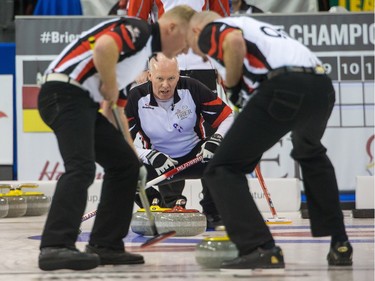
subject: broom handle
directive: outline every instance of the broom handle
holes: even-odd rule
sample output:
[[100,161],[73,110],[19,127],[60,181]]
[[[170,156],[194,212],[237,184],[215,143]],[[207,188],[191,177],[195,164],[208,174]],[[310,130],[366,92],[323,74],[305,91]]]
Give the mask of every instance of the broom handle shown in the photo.
[[[149,225],[154,236],[158,235],[158,233],[155,222],[155,218],[151,212],[150,207],[147,196],[145,190],[145,178],[143,178],[139,180],[138,188],[141,201],[144,207],[147,217],[149,221]],[[121,120],[119,113],[117,109],[117,105],[113,104],[112,108],[112,112],[117,126],[119,130],[124,137],[125,139],[125,129]]]
[[255,172],[262,189],[268,204],[270,208],[272,214],[274,218],[277,218],[277,214],[271,198],[269,194],[263,177],[260,170],[259,164],[258,164],[255,169]]

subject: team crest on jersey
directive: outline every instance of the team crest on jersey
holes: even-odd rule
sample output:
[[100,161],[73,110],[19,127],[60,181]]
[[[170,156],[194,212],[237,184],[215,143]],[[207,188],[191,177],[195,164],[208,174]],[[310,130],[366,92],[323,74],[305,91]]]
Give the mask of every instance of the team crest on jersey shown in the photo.
[[178,118],[178,119],[183,120],[189,117],[190,114],[192,114],[192,112],[190,108],[187,106],[185,105],[180,108],[182,109],[178,109],[175,113]]
[[125,25],[126,28],[129,32],[132,38],[132,39],[133,44],[140,35],[140,31],[138,27],[134,27],[130,25]]

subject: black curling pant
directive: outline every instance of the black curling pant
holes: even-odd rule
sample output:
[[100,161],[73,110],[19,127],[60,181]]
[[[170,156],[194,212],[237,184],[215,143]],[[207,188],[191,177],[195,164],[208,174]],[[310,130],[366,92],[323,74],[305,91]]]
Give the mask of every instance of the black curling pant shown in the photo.
[[312,236],[324,236],[345,233],[342,212],[340,208],[338,189],[334,169],[326,153],[325,147],[320,143],[334,104],[335,96],[331,81],[327,76],[301,73],[285,73],[263,82],[239,115],[225,137],[222,143],[209,163],[204,176],[230,238],[237,246],[241,255],[248,253],[266,242],[273,240],[271,234],[250,194],[246,175],[253,171],[264,153],[282,138],[286,134],[291,131],[293,147],[291,155],[301,165],[303,180],[311,223]]
[[115,249],[123,249],[124,245],[122,239],[127,235],[132,214],[133,206],[139,171],[139,160],[120,132],[98,111],[99,105],[90,98],[88,92],[66,83],[58,82],[48,82],[42,86],[39,98],[39,110],[42,118],[52,129],[56,136],[60,152],[64,163],[65,173],[59,178],[44,229],[40,247],[60,246],[73,248],[77,238],[82,216],[85,210],[87,199],[87,191],[95,177],[95,162],[101,165],[105,173],[102,186],[100,201],[90,239],[90,243]]

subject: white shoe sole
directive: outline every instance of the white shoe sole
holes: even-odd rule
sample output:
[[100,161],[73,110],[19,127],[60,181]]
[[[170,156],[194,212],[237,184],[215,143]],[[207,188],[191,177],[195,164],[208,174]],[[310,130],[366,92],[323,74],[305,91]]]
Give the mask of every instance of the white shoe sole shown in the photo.
[[247,269],[228,269],[220,268],[220,272],[224,274],[246,275],[284,275],[285,273],[285,268],[269,268]]

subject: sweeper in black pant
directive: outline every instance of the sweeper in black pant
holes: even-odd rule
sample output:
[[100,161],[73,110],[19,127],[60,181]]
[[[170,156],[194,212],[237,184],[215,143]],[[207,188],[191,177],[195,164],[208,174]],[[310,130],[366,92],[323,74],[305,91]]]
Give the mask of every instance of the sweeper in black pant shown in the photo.
[[[123,110],[119,114],[125,128],[123,136],[117,129],[112,111],[114,104],[121,104],[125,97],[119,97],[119,89],[126,88],[144,68],[149,57],[155,52],[163,52],[168,58],[187,51],[186,36],[188,21],[195,12],[189,6],[179,6],[164,14],[157,24],[151,25],[144,21],[128,17],[114,18],[99,24],[84,33],[61,52],[46,70],[38,101],[40,114],[46,124],[50,126],[56,135],[65,168],[65,172],[58,181],[42,236],[39,259],[39,267],[43,270],[67,269],[82,270],[94,268],[101,264],[134,264],[145,263],[142,255],[125,252],[123,238],[127,235],[132,214],[140,167],[127,126],[127,120]],[[81,220],[87,201],[87,190],[95,178],[95,161],[103,167],[105,173],[96,217],[87,247],[84,253],[77,250],[75,246]],[[103,114],[98,111],[102,102]]]
[[207,168],[204,177],[230,238],[236,245],[239,251],[239,258],[222,263],[221,270],[248,270],[267,271],[271,269],[282,270],[285,266],[281,248],[276,245],[269,229],[266,225],[250,194],[246,175],[254,170],[263,153],[277,143],[281,137],[290,132],[293,145],[292,156],[301,166],[313,236],[331,236],[331,246],[327,257],[329,265],[352,265],[352,247],[348,240],[340,207],[337,184],[334,169],[321,142],[327,123],[335,102],[335,93],[330,79],[326,74],[319,59],[306,47],[272,25],[247,17],[223,18],[212,12],[200,12],[191,19],[188,40],[194,52],[211,61],[215,64],[227,87],[227,95],[234,105],[243,108],[226,135]]

